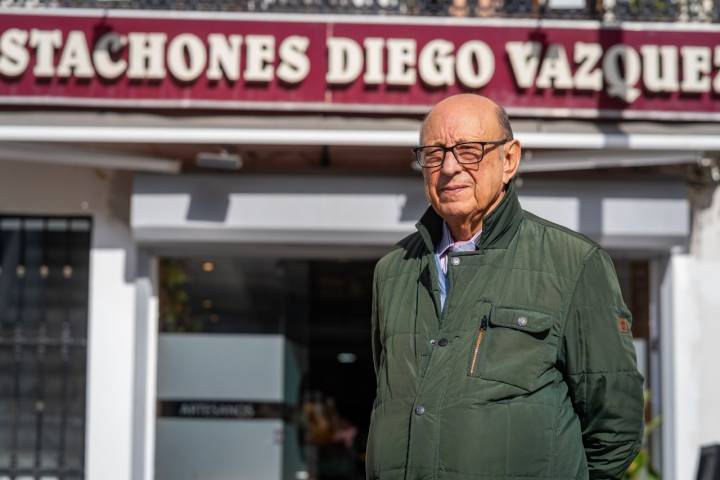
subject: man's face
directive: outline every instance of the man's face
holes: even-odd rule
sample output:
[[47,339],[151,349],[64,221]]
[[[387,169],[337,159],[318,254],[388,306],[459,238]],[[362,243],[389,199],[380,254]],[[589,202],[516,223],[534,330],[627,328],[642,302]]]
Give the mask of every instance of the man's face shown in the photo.
[[[454,219],[460,221],[478,216],[483,217],[499,201],[505,179],[500,147],[489,145],[485,147],[485,156],[479,164],[459,164],[451,153],[447,153],[441,166],[423,169],[426,196],[438,214],[450,223]],[[495,110],[491,105],[479,110],[477,105],[469,105],[453,101],[439,104],[427,118],[423,131],[422,144],[451,146],[464,141],[497,141],[503,138],[501,129],[497,122]]]

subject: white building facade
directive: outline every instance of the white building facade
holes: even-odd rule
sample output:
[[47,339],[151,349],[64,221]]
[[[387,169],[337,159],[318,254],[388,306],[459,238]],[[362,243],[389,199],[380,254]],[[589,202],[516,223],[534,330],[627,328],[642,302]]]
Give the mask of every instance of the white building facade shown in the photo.
[[[68,474],[57,460],[58,445],[27,433],[38,426],[52,431],[35,392],[10,385],[18,375],[19,339],[31,335],[14,309],[6,309],[2,334],[5,412],[34,404],[26,422],[10,423],[0,454],[0,479],[44,474],[50,478],[123,479],[242,478],[315,478],[324,452],[307,428],[308,380],[312,370],[314,345],[345,342],[342,329],[317,328],[323,287],[330,277],[312,272],[337,269],[362,287],[365,277],[348,273],[372,264],[395,242],[409,233],[427,204],[408,149],[416,144],[421,115],[435,101],[456,91],[478,91],[506,104],[524,153],[517,185],[523,208],[592,237],[611,253],[635,321],[639,365],[646,376],[651,414],[661,421],[647,442],[654,466],[667,479],[695,479],[701,446],[720,443],[720,415],[714,407],[720,388],[711,369],[717,360],[720,270],[720,114],[716,63],[720,29],[708,24],[629,24],[620,28],[595,22],[320,16],[49,9],[9,10],[0,19],[0,105],[0,225],[4,240],[16,242],[59,219],[86,219],[91,233],[87,251],[86,370],[74,372],[84,383],[84,435],[78,451],[83,465]],[[20,286],[31,260],[6,247],[1,274]],[[336,352],[338,362],[361,363],[370,346],[353,348]],[[282,289],[283,306],[252,300]],[[569,33],[600,38],[595,42],[561,40]],[[104,23],[99,46],[86,31]],[[224,275],[221,280],[197,280],[203,273]],[[529,31],[546,33],[538,48]],[[597,54],[597,69],[581,67]],[[651,62],[660,57],[666,71]]]

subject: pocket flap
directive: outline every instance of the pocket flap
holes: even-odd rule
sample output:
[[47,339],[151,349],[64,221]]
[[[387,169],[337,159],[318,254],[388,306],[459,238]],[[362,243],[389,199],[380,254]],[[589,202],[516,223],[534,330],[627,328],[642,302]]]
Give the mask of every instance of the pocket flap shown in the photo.
[[490,317],[490,324],[496,326],[500,326],[528,332],[537,333],[549,330],[553,324],[553,319],[550,315],[534,311],[501,307],[496,307],[493,313]]

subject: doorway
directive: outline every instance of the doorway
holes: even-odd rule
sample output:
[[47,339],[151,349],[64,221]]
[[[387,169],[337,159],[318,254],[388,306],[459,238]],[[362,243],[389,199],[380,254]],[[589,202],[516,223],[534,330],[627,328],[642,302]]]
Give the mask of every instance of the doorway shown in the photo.
[[354,480],[364,478],[364,453],[375,386],[370,349],[370,313],[374,260],[324,260],[288,258],[191,256],[159,259],[159,319],[155,469],[157,479],[237,478],[276,479]]
[[[364,478],[364,453],[375,386],[370,345],[370,323],[373,269],[377,259],[355,259],[351,260],[278,257],[185,256],[160,258],[160,299],[158,365],[156,464],[157,479],[181,480],[190,472],[199,477],[232,478],[230,472],[257,479],[285,479],[352,480]],[[647,389],[658,390],[652,381],[658,333],[650,323],[649,260],[617,257],[615,264],[624,298],[634,315],[633,329],[638,350],[638,363],[647,380]],[[221,445],[210,452],[202,452],[206,445]],[[650,408],[648,421],[656,413]]]

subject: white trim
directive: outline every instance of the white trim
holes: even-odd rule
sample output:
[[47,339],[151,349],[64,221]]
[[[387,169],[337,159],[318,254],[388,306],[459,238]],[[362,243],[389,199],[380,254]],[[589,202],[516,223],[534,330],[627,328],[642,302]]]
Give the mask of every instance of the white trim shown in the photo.
[[592,20],[567,20],[512,18],[462,18],[447,16],[370,15],[285,13],[243,12],[210,11],[202,12],[195,11],[118,9],[58,8],[24,9],[6,7],[0,9],[0,14],[104,18],[150,18],[179,20],[190,19],[225,21],[290,22],[291,23],[325,23],[403,25],[514,27],[541,28],[594,29],[638,31],[720,32],[720,25],[711,23],[645,22],[604,23]]
[[146,303],[145,307],[147,323],[145,332],[146,336],[146,360],[145,423],[146,427],[144,441],[144,480],[152,480],[156,477],[154,473],[155,461],[156,414],[157,388],[157,355],[159,328],[159,299],[158,295],[159,289],[158,259],[144,252],[143,259],[150,264],[145,266],[149,269],[150,296],[145,299]]
[[128,153],[114,152],[100,149],[86,150],[67,145],[55,145],[41,144],[36,141],[32,143],[19,143],[9,142],[0,144],[0,160],[45,163],[102,168],[118,169],[164,173],[179,173],[181,169],[181,161]]
[[[618,110],[608,109],[574,108],[569,109],[545,107],[538,108],[524,107],[509,107],[504,108],[510,116],[526,116],[539,117],[562,118],[606,119],[681,121],[720,121],[720,112],[702,112],[655,110]],[[428,105],[424,111],[430,110]]]
[[126,225],[115,218],[96,215],[94,219],[90,256],[87,351],[86,428],[85,474],[87,479],[124,480],[132,478],[132,456],[134,371],[137,367],[134,356],[135,330],[135,285],[133,279],[127,279],[135,273],[128,270],[128,260],[134,255],[135,243]]
[[676,480],[676,448],[675,405],[674,390],[675,386],[674,373],[673,305],[672,269],[673,252],[664,258],[655,259],[650,262],[651,282],[652,287],[651,298],[654,296],[653,304],[658,311],[660,331],[661,395],[661,407],[662,421],[660,426],[662,442],[662,477],[669,480]]
[[701,153],[696,151],[628,151],[602,150],[579,153],[573,149],[565,152],[534,150],[525,150],[523,159],[520,164],[520,173],[580,170],[617,167],[621,168],[645,166],[672,165],[698,163],[702,157]]
[[697,150],[720,150],[720,136],[714,135],[678,135],[656,134],[623,134],[583,133],[518,133],[517,136],[527,148],[578,149],[644,150],[657,151],[686,151],[690,147]]
[[[0,96],[0,105],[17,105],[83,107],[108,107],[128,109],[146,108],[177,109],[185,110],[190,109],[249,110],[296,112],[309,112],[405,114],[425,114],[432,105],[373,104],[353,103],[336,104],[321,102],[208,100],[204,99],[174,99],[170,100],[152,99],[124,99],[52,96]],[[689,121],[720,121],[720,112],[667,111],[663,110],[619,110],[586,108],[516,107],[509,106],[504,109],[512,116],[529,116],[563,118],[645,119],[650,120]]]
[[[209,144],[223,143],[253,145],[282,145],[381,146],[412,147],[417,145],[418,135],[417,130],[361,130],[301,129],[281,128],[273,129],[251,128],[182,128],[160,127],[103,127],[81,126],[0,126],[0,142],[31,141],[35,142],[118,143]],[[526,148],[553,149],[590,149],[669,151],[687,151],[689,147],[697,151],[720,151],[720,136],[709,134],[703,135],[569,133],[558,133],[520,132],[515,135]]]
[[231,143],[265,145],[357,145],[380,146],[414,146],[417,142],[418,133],[413,130],[364,130],[290,129],[216,128],[125,127],[78,127],[0,126],[0,141],[41,141],[52,142],[167,143],[187,144],[206,143]]

